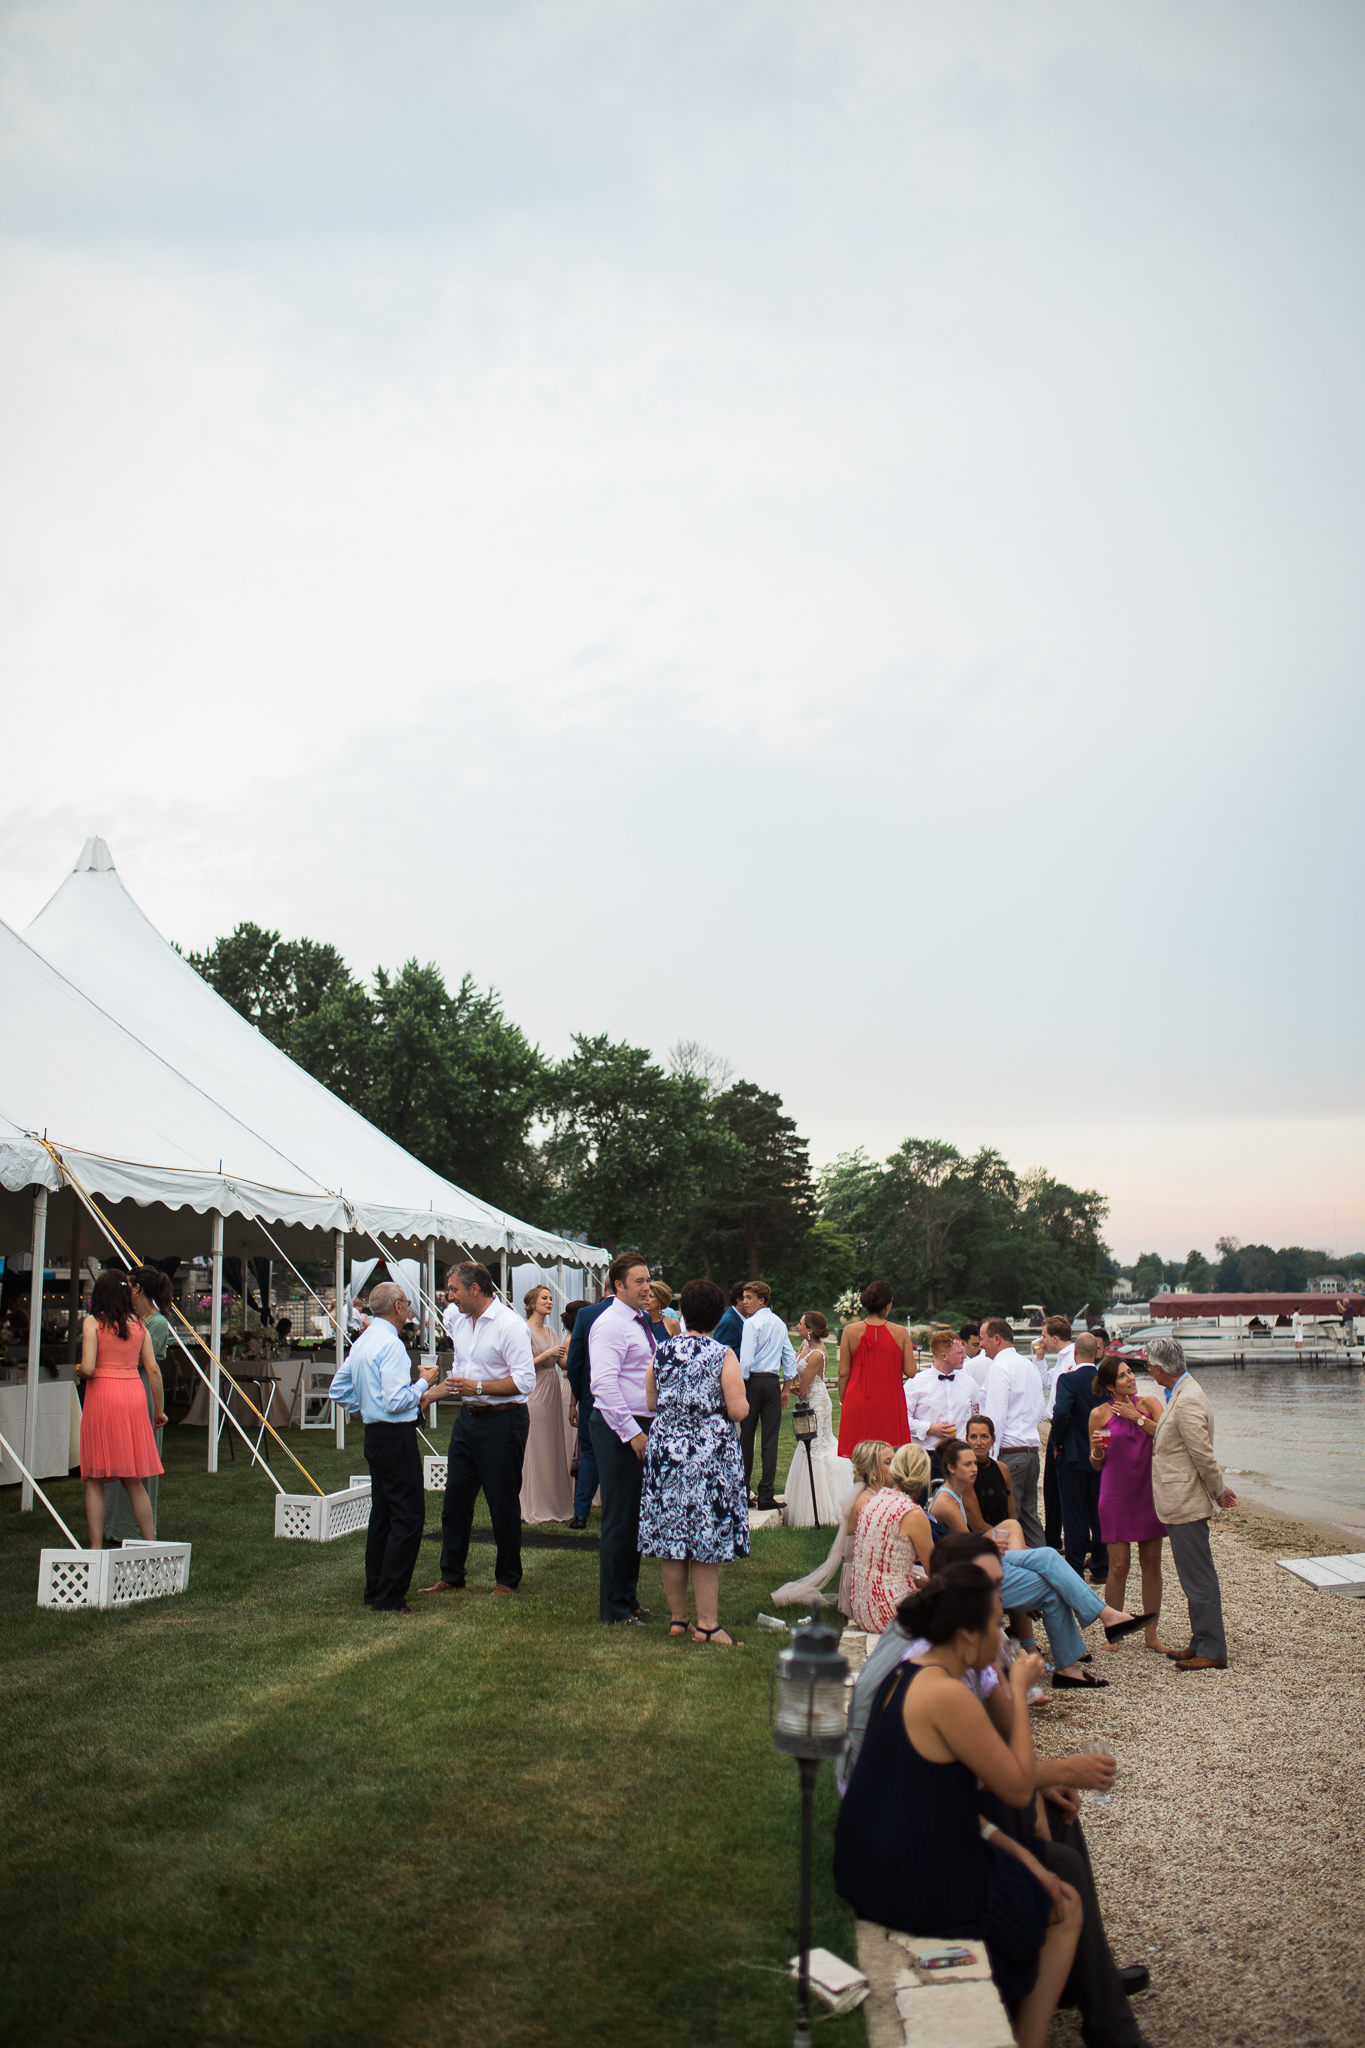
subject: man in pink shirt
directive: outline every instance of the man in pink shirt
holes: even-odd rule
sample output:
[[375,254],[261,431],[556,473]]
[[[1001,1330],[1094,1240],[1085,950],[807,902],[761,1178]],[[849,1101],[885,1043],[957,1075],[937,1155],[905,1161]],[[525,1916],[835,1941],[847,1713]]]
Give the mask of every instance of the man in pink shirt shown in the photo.
[[608,1285],[615,1299],[592,1324],[588,1337],[590,1383],[594,1406],[589,1428],[597,1462],[602,1504],[599,1560],[601,1621],[622,1625],[642,1625],[647,1617],[638,1600],[640,1560],[638,1529],[645,1449],[652,1419],[647,1406],[645,1376],[656,1346],[650,1323],[649,1268],[638,1250],[619,1254],[608,1267]]

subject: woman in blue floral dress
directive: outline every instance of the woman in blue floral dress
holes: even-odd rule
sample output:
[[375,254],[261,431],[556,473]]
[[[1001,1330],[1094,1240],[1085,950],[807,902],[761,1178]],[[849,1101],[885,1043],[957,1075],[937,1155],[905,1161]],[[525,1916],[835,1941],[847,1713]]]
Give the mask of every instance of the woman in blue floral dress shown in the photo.
[[683,1287],[680,1304],[686,1332],[659,1343],[647,1375],[647,1400],[655,1416],[645,1452],[639,1531],[640,1553],[658,1558],[671,1616],[671,1635],[688,1635],[688,1577],[696,1600],[696,1640],[726,1646],[734,1643],[718,1622],[719,1566],[750,1554],[747,1493],[735,1424],[747,1416],[748,1406],[737,1356],[711,1336],[727,1304],[716,1284],[699,1279]]

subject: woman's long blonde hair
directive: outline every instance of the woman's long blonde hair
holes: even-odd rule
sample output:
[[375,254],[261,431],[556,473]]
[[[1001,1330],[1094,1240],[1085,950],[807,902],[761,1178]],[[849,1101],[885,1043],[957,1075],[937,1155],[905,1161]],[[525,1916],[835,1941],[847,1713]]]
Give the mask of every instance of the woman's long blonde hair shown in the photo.
[[929,1454],[921,1445],[908,1443],[896,1450],[890,1465],[889,1476],[891,1483],[904,1493],[915,1494],[922,1490],[929,1480],[931,1468]]
[[887,1440],[869,1439],[856,1444],[851,1454],[851,1462],[855,1476],[864,1484],[875,1489],[882,1485],[882,1462],[884,1454],[893,1448]]

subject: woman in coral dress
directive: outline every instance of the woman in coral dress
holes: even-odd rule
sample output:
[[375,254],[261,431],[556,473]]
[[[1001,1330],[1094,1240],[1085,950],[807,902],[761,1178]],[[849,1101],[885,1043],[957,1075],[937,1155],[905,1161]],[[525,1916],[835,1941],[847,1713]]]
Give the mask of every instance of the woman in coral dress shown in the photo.
[[529,1432],[524,1457],[520,1507],[521,1519],[528,1523],[567,1522],[573,1514],[573,1485],[570,1475],[571,1450],[567,1420],[567,1390],[559,1370],[567,1354],[567,1339],[560,1340],[548,1325],[554,1299],[549,1286],[532,1287],[523,1298],[534,1356],[537,1382],[528,1402]]
[[[83,1324],[79,1374],[90,1381],[81,1415],[80,1450],[91,1549],[102,1549],[105,1523],[105,1482],[115,1479],[123,1483],[141,1537],[149,1541],[154,1537],[153,1514],[143,1480],[163,1472],[152,1429],[166,1423],[162,1379],[150,1334],[133,1312],[129,1281],[124,1273],[109,1268],[99,1275],[92,1291],[91,1312]],[[145,1372],[154,1410],[150,1419],[140,1371]]]
[[847,1458],[860,1441],[881,1437],[897,1447],[910,1441],[904,1384],[915,1372],[914,1348],[907,1329],[887,1322],[894,1295],[888,1283],[875,1281],[859,1296],[866,1315],[844,1326],[840,1342],[838,1388],[840,1399],[838,1454]]

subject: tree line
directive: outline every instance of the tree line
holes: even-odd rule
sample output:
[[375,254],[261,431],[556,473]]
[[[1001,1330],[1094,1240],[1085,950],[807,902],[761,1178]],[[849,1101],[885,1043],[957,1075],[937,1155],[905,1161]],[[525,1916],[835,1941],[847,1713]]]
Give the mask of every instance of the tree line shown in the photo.
[[362,982],[330,944],[291,939],[248,922],[186,959],[217,992],[292,1059],[434,1171],[529,1222],[615,1250],[635,1245],[674,1283],[701,1273],[727,1287],[740,1278],[764,1278],[784,1312],[833,1308],[841,1294],[885,1278],[912,1319],[1016,1312],[1026,1300],[1066,1311],[1106,1300],[1114,1268],[1100,1235],[1108,1204],[1095,1190],[1075,1190],[1040,1172],[1017,1175],[994,1150],[966,1157],[942,1141],[909,1139],[884,1162],[850,1152],[815,1177],[805,1140],[777,1094],[734,1074],[727,1062],[691,1040],[674,1046],[665,1059],[603,1034],[574,1034],[566,1058],[551,1061],[505,1013],[498,994],[465,976],[452,992],[438,967],[413,960]]
[[1365,1276],[1365,1254],[1332,1257],[1325,1250],[1291,1246],[1274,1249],[1264,1244],[1242,1245],[1236,1237],[1226,1236],[1216,1240],[1214,1261],[1194,1249],[1182,1260],[1166,1260],[1156,1252],[1141,1254],[1135,1264],[1118,1270],[1132,1282],[1135,1299],[1148,1299],[1164,1285],[1174,1288],[1184,1285],[1193,1293],[1249,1292],[1254,1293],[1303,1293],[1310,1278],[1333,1271],[1358,1284]]

